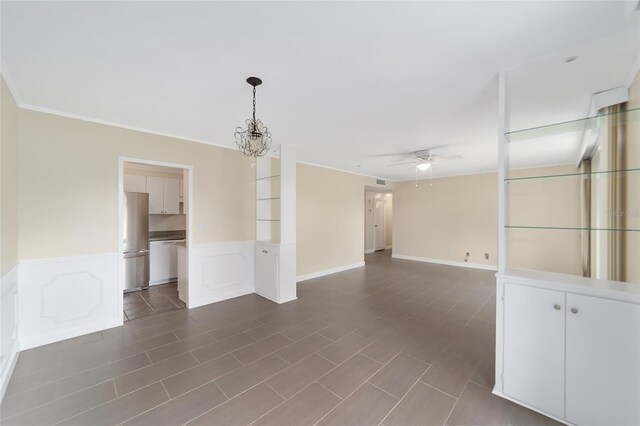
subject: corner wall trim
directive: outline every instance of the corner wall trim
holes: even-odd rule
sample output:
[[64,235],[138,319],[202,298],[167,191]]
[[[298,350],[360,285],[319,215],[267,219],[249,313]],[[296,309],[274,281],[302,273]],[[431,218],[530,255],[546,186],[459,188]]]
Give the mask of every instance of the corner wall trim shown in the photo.
[[18,327],[18,285],[20,269],[19,262],[0,279],[0,288],[1,292],[0,299],[1,304],[0,339],[2,342],[2,351],[0,359],[0,402],[4,396],[9,381],[19,356],[20,346],[18,338],[19,334]]
[[365,266],[365,261],[355,263],[327,269],[303,275],[297,276],[296,281],[300,282],[332,274],[340,272]]
[[497,271],[497,266],[493,265],[481,264],[446,260],[429,258],[413,256],[398,254],[392,254],[392,258],[422,262],[438,264],[450,266],[462,267],[469,268],[486,270],[493,271]]

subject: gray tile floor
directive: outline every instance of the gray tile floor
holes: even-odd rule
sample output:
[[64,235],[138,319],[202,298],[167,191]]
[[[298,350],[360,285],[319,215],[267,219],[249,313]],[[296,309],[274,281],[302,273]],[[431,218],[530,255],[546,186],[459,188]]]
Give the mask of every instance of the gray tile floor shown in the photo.
[[123,301],[123,320],[127,321],[157,314],[164,313],[181,309],[185,309],[187,305],[178,298],[177,282],[151,286],[145,290],[125,293]]
[[298,300],[281,306],[253,294],[190,310],[181,310],[130,321],[123,326],[22,352],[2,405],[1,420],[3,425],[182,425],[268,425],[376,425],[457,424],[490,425],[500,424],[531,425],[550,424],[554,421],[491,394],[493,379],[495,305],[494,278],[492,272],[396,260],[386,252],[367,255],[367,266],[298,284]]

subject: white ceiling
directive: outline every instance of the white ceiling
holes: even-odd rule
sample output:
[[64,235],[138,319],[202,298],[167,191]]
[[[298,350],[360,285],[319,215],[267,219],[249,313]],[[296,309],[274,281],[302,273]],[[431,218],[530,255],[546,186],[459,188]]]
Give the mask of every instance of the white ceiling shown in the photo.
[[[640,49],[640,26],[636,0],[628,2],[356,2],[1,2],[2,71],[23,106],[225,146],[234,147],[233,131],[251,114],[251,91],[244,79],[254,74],[265,80],[258,90],[257,114],[272,130],[274,143],[290,144],[298,148],[298,160],[393,180],[414,179],[413,169],[384,166],[403,157],[370,157],[379,154],[439,147],[435,154],[461,154],[466,158],[433,167],[434,177],[494,170],[497,163],[497,70],[511,68],[513,129],[585,116],[592,93],[625,85],[638,61]],[[574,54],[579,59],[567,64],[563,60]],[[557,159],[557,154],[550,151],[542,157]],[[571,158],[573,147],[564,153]]]

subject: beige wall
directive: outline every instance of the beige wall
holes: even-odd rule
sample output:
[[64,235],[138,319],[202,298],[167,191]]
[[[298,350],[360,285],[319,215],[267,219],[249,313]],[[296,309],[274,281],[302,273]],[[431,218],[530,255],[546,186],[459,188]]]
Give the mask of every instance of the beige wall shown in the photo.
[[2,78],[0,90],[1,103],[0,112],[1,121],[0,126],[0,164],[0,211],[0,276],[4,276],[18,262],[18,199],[17,195],[18,151],[18,108],[3,78]]
[[[415,181],[397,182],[393,197],[393,250],[395,254],[450,261],[463,261],[466,251],[470,253],[469,263],[495,265],[497,250],[497,175],[493,173],[433,179],[430,187],[428,181],[418,181],[419,186],[415,188]],[[491,255],[487,261],[484,257],[485,251]]]
[[[624,274],[625,281],[636,283],[640,283],[640,239],[640,232],[627,232],[625,235],[625,247],[627,253]],[[625,226],[630,229],[640,229],[640,172],[628,173],[627,180],[626,194],[627,200],[627,207],[630,211],[630,215],[625,219],[627,220]],[[640,168],[640,112],[633,112],[633,118],[627,123],[627,163],[624,168]],[[627,105],[627,109],[640,108],[640,73],[638,73],[635,78],[630,90],[630,100]]]
[[[576,228],[580,227],[580,190],[581,176],[567,176],[559,178],[533,179],[512,181],[509,185],[509,223],[516,226],[559,227],[567,227]],[[509,234],[509,267],[582,275],[581,256],[581,232],[577,230],[510,229]],[[512,171],[512,177],[546,176],[579,173],[578,169],[571,165],[521,170]]]
[[193,165],[193,230],[192,241],[196,243],[253,240],[255,232],[254,187],[254,169],[250,167],[251,161],[236,150],[221,148],[26,110],[20,110],[19,177],[19,229],[20,233],[19,256],[20,260],[110,252],[116,252],[118,247],[117,222],[117,189],[118,156],[122,156],[189,165]]
[[363,209],[365,192],[364,185],[375,185],[375,179],[298,163],[297,168],[297,276],[353,264],[364,261],[364,218]]
[[[464,261],[466,252],[470,253],[469,263],[497,266],[497,215],[498,211],[497,194],[497,173],[487,173],[475,175],[433,179],[431,187],[428,181],[420,181],[416,189],[414,181],[397,183],[394,193],[394,253],[404,255],[448,261]],[[510,223],[517,225],[541,226],[561,223],[575,226],[579,225],[579,179],[570,178],[565,180],[558,179],[522,181],[510,183]],[[569,231],[565,234],[558,234],[559,231],[511,230],[509,234],[510,242],[510,267],[568,273],[580,273],[580,241],[578,232]],[[576,172],[572,165],[551,168],[519,171],[515,174],[538,175]],[[484,253],[489,253],[489,260],[485,259]]]

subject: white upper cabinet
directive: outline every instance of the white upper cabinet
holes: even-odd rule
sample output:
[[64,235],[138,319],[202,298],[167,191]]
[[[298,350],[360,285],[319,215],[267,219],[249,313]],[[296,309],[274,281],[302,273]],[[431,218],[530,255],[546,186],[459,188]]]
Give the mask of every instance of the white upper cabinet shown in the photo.
[[567,332],[566,353],[566,419],[570,422],[579,425],[640,425],[640,305],[568,293],[567,298],[566,328]]
[[142,175],[124,174],[124,192],[134,192],[145,193],[147,192],[146,185],[146,176]]
[[159,177],[147,176],[147,191],[149,194],[149,214],[179,214],[179,201],[180,183],[179,179]]
[[164,210],[164,214],[180,214],[179,202],[180,204],[180,180],[172,178],[163,178]]
[[164,214],[164,185],[162,177],[153,177],[149,176],[147,179],[147,188],[149,195],[149,214]]

